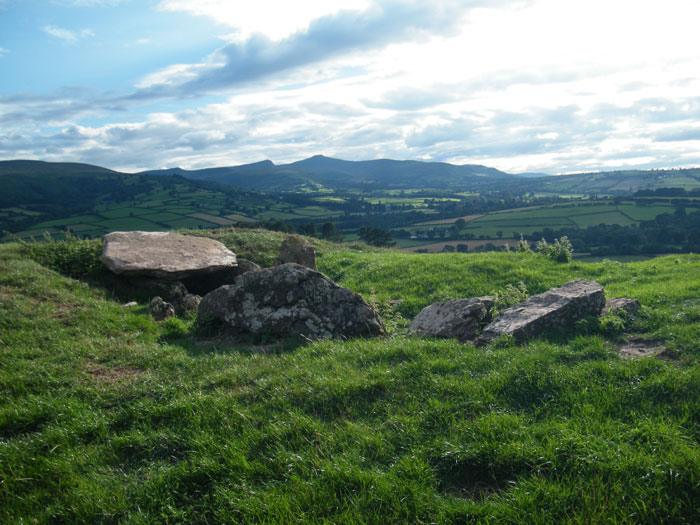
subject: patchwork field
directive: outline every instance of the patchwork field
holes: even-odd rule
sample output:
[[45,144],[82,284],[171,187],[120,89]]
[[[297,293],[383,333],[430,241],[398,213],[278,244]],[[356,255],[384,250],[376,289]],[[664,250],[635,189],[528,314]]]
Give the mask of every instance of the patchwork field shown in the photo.
[[[402,247],[412,247],[435,244],[437,234],[450,235],[449,244],[478,240],[482,241],[486,240],[497,241],[503,239],[517,240],[521,234],[528,235],[546,229],[576,228],[581,229],[601,224],[627,226],[647,220],[651,220],[664,213],[673,214],[677,208],[671,204],[661,204],[647,205],[632,201],[624,201],[618,204],[612,201],[575,201],[570,203],[513,210],[504,210],[481,215],[462,216],[466,223],[460,230],[454,230],[457,219],[421,222],[407,228],[412,233],[414,238],[400,241]],[[697,207],[688,207],[686,211],[697,211]],[[459,241],[466,234],[474,237]],[[427,236],[432,229],[432,237]],[[426,248],[434,252],[434,247]]]

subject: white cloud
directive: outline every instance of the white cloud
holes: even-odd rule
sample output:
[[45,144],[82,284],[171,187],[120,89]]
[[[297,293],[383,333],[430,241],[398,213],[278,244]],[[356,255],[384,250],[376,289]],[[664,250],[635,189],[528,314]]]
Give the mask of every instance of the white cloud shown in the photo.
[[[354,160],[381,157],[433,159],[459,163],[482,163],[509,171],[569,172],[633,164],[644,167],[687,165],[700,158],[700,96],[700,56],[693,41],[695,19],[700,18],[700,3],[688,0],[668,0],[663,6],[652,0],[619,0],[491,2],[484,0],[436,0],[430,4],[413,0],[247,3],[218,0],[160,0],[160,9],[207,17],[235,32],[235,38],[195,63],[174,63],[142,78],[133,92],[117,94],[86,90],[45,95],[0,97],[0,158],[16,157],[18,151],[49,160],[82,160],[125,170],[177,164],[190,168],[251,162],[267,158],[282,163],[321,153]],[[73,43],[93,33],[47,26],[45,32]],[[144,115],[140,106],[165,98],[170,112]],[[205,105],[198,96],[219,96],[219,103]],[[128,43],[146,45],[150,41],[133,34]],[[108,5],[87,0],[62,4]],[[191,110],[172,110],[183,102]]]
[[124,3],[132,1],[130,0],[51,0],[51,3],[63,7],[92,7],[115,6]]
[[209,18],[218,24],[233,28],[237,31],[228,37],[238,41],[244,40],[254,33],[263,34],[273,40],[280,40],[296,32],[305,30],[312,20],[336,13],[342,9],[361,11],[369,7],[369,0],[297,0],[293,2],[274,0],[257,0],[253,2],[234,2],[227,0],[162,0],[159,5],[160,9],[170,11],[180,11]]
[[73,31],[57,27],[50,25],[46,25],[42,27],[42,31],[50,35],[65,41],[72,43],[77,42],[78,38],[78,34]]
[[10,51],[8,49],[0,47],[0,58],[7,55]]
[[69,43],[76,43],[79,39],[93,37],[96,35],[92,29],[83,29],[78,32],[71,30],[50,25],[46,25],[41,28],[45,33]]

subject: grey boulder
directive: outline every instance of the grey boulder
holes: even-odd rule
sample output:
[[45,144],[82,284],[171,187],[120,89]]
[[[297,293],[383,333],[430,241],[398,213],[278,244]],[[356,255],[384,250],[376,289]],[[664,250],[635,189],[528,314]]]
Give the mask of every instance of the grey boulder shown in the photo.
[[162,321],[170,317],[175,317],[175,311],[173,305],[169,303],[164,301],[161,297],[157,296],[152,299],[152,300],[147,310],[150,315],[157,321]]
[[468,299],[460,299],[435,303],[424,308],[416,317],[409,328],[410,332],[424,337],[455,338],[461,341],[469,341],[476,338],[482,325],[490,320],[490,312],[495,303],[495,298],[490,296]]
[[577,321],[588,316],[599,316],[605,304],[604,288],[596,282],[579,279],[567,283],[560,287],[531,297],[515,306],[502,311],[484,330],[478,342],[487,343],[504,335],[511,335],[518,341],[535,336],[546,330],[559,327],[570,326]]
[[148,277],[166,280],[178,280],[200,274],[205,274],[229,269],[237,265],[236,255],[216,240],[203,237],[189,236],[167,232],[113,232],[103,236],[103,250],[101,260],[114,273],[129,277]]
[[295,235],[289,235],[282,243],[279,250],[279,255],[276,263],[280,265],[287,263],[295,263],[317,271],[315,250],[312,244],[311,244],[299,236]]
[[627,298],[611,298],[606,302],[601,315],[606,315],[609,313],[616,313],[626,315],[634,315],[642,307],[637,299]]
[[278,337],[302,336],[309,339],[336,338],[347,338],[361,336],[377,336],[385,333],[385,329],[375,309],[359,295],[337,284],[322,274],[294,263],[288,263],[269,269],[246,273],[236,278],[235,284],[223,286],[205,296],[199,305],[198,318],[200,322],[212,318],[222,321],[234,335],[266,335]]

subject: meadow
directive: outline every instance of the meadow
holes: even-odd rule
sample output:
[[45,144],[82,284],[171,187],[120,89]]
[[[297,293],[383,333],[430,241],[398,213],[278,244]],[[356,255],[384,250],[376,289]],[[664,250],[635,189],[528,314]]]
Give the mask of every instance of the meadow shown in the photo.
[[[559,264],[534,254],[501,253],[420,255],[312,240],[317,245],[319,270],[374,302],[391,330],[388,337],[374,340],[262,343],[256,346],[232,346],[185,316],[157,323],[146,314],[146,298],[113,288],[105,270],[91,268],[99,252],[99,241],[0,246],[0,386],[0,520],[6,523],[256,523],[260,522],[359,523],[697,523],[700,512],[700,255],[684,255],[626,264],[616,262]],[[626,325],[586,321],[517,346],[506,340],[481,348],[448,340],[424,340],[406,335],[406,323],[430,302],[500,292],[521,282],[534,294],[578,277],[598,280],[610,296],[638,297],[644,309]],[[283,237],[273,232],[224,229],[192,232],[218,238],[242,256],[269,266]],[[662,358],[620,358],[617,346],[625,338],[659,341],[667,348]],[[133,298],[137,306],[122,306]]]
[[[548,229],[555,230],[566,228],[583,229],[601,224],[628,226],[651,220],[662,214],[673,214],[676,208],[672,203],[647,204],[642,200],[633,200],[616,202],[608,200],[574,200],[568,203],[519,209],[497,211],[465,218],[465,225],[456,231],[448,231],[455,226],[456,219],[424,222],[405,228],[412,233],[414,238],[399,240],[398,245],[403,248],[422,248],[434,252],[439,251],[445,242],[454,245],[461,243],[468,245],[470,250],[484,244],[484,240],[497,241],[503,239],[510,240],[511,247],[521,234],[528,235]],[[437,243],[441,229],[450,236],[451,240]],[[699,209],[692,206],[687,208],[688,213]],[[435,230],[430,238],[426,234],[431,230]]]

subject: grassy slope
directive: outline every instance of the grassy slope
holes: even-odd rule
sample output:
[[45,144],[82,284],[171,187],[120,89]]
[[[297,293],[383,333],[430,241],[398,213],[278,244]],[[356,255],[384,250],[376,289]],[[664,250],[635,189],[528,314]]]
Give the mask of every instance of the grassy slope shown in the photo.
[[[630,329],[639,336],[665,339],[676,359],[622,360],[602,334],[558,333],[520,347],[477,348],[452,341],[426,341],[398,336],[382,340],[324,341],[290,350],[257,351],[194,342],[188,331],[189,320],[157,324],[145,315],[145,304],[126,309],[96,285],[66,278],[27,259],[18,245],[0,245],[0,436],[0,521],[131,523],[295,522],[466,522],[698,522],[700,490],[700,257],[690,255],[625,265],[614,263],[558,265],[535,256],[504,254],[422,256],[384,251],[358,251],[319,244],[321,270],[353,289],[379,300],[404,299],[395,309],[408,318],[433,300],[482,294],[522,280],[533,293],[577,277],[596,278],[611,295],[637,296],[646,308]],[[227,232],[221,238],[240,253],[264,263],[282,238],[274,233]]]

